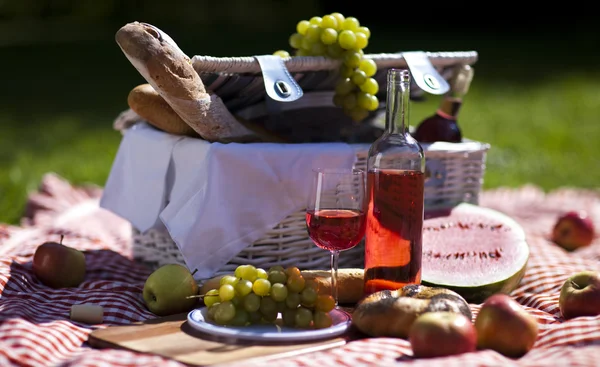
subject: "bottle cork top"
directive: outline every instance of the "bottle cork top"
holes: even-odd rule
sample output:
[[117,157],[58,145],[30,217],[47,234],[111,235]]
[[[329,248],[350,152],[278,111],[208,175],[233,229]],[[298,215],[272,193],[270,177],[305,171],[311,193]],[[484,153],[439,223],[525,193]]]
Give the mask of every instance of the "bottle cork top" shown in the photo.
[[472,80],[474,75],[474,69],[469,65],[460,65],[456,67],[454,75],[451,81],[451,93],[456,96],[461,96],[466,95],[468,91]]

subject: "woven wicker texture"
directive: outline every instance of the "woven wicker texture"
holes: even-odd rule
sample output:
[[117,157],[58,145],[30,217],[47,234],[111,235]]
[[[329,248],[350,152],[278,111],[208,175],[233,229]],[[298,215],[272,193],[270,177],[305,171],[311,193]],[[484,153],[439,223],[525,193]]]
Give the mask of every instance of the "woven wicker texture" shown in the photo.
[[[429,209],[451,206],[460,202],[478,203],[479,194],[482,186],[486,154],[489,145],[470,142],[453,145],[453,150],[435,150],[429,145],[424,146],[427,163],[426,173],[430,176],[425,185],[425,206]],[[315,246],[307,233],[305,219],[305,211],[301,210],[287,217],[260,239],[243,250],[218,271],[218,274],[232,272],[238,265],[249,264],[265,268],[277,265],[294,265],[304,269],[328,268],[330,259],[327,252]],[[134,229],[134,257],[153,268],[170,263],[186,264],[184,259],[176,244],[167,233],[153,229],[143,233]],[[341,253],[339,260],[339,267],[364,267],[364,242],[354,248]],[[357,156],[356,168],[366,170],[369,145],[354,145]]]

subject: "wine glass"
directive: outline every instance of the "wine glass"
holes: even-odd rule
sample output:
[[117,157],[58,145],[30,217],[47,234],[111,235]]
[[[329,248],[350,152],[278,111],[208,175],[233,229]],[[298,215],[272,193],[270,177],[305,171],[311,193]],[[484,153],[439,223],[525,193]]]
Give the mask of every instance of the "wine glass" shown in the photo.
[[306,214],[307,232],[315,245],[330,252],[331,260],[331,291],[337,309],[338,303],[338,260],[340,252],[354,247],[364,238],[366,225],[365,212],[365,174],[364,170],[354,169],[320,168],[313,170],[313,178],[307,205]]

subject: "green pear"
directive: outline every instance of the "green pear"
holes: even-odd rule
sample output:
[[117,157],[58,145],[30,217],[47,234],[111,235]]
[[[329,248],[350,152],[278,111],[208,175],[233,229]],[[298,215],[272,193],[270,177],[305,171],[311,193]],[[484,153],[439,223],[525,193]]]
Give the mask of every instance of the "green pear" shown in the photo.
[[53,288],[77,287],[83,282],[86,272],[86,264],[84,252],[62,244],[63,237],[62,235],[59,243],[51,241],[44,243],[37,247],[33,259],[32,265],[34,273],[39,280],[46,285]]
[[159,316],[166,316],[191,310],[196,305],[198,298],[198,285],[194,279],[193,274],[185,266],[178,264],[166,264],[155,270],[147,279],[144,285],[143,292],[143,298],[146,305],[150,311]]

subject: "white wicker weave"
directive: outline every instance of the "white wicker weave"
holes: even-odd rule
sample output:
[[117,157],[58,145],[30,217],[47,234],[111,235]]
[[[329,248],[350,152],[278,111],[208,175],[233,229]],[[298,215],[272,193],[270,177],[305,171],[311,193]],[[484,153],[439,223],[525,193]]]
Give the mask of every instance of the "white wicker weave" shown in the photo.
[[[429,177],[425,187],[425,206],[426,210],[438,207],[447,207],[462,202],[477,203],[485,169],[485,157],[490,145],[476,142],[465,142],[452,145],[452,150],[433,149],[430,145],[423,145],[426,158],[426,167]],[[298,211],[283,220],[260,239],[243,250],[216,273],[220,274],[232,272],[238,265],[251,264],[259,267],[268,268],[275,265],[292,265],[304,269],[328,269],[330,260],[328,252],[315,246],[307,234],[304,211]],[[152,268],[171,263],[185,264],[181,252],[167,233],[155,229],[144,233],[134,230],[134,257]],[[341,253],[339,260],[339,267],[364,267],[364,242],[354,248]],[[368,150],[367,144],[354,145],[357,156],[356,168],[366,169]],[[429,184],[439,179],[439,184]]]

